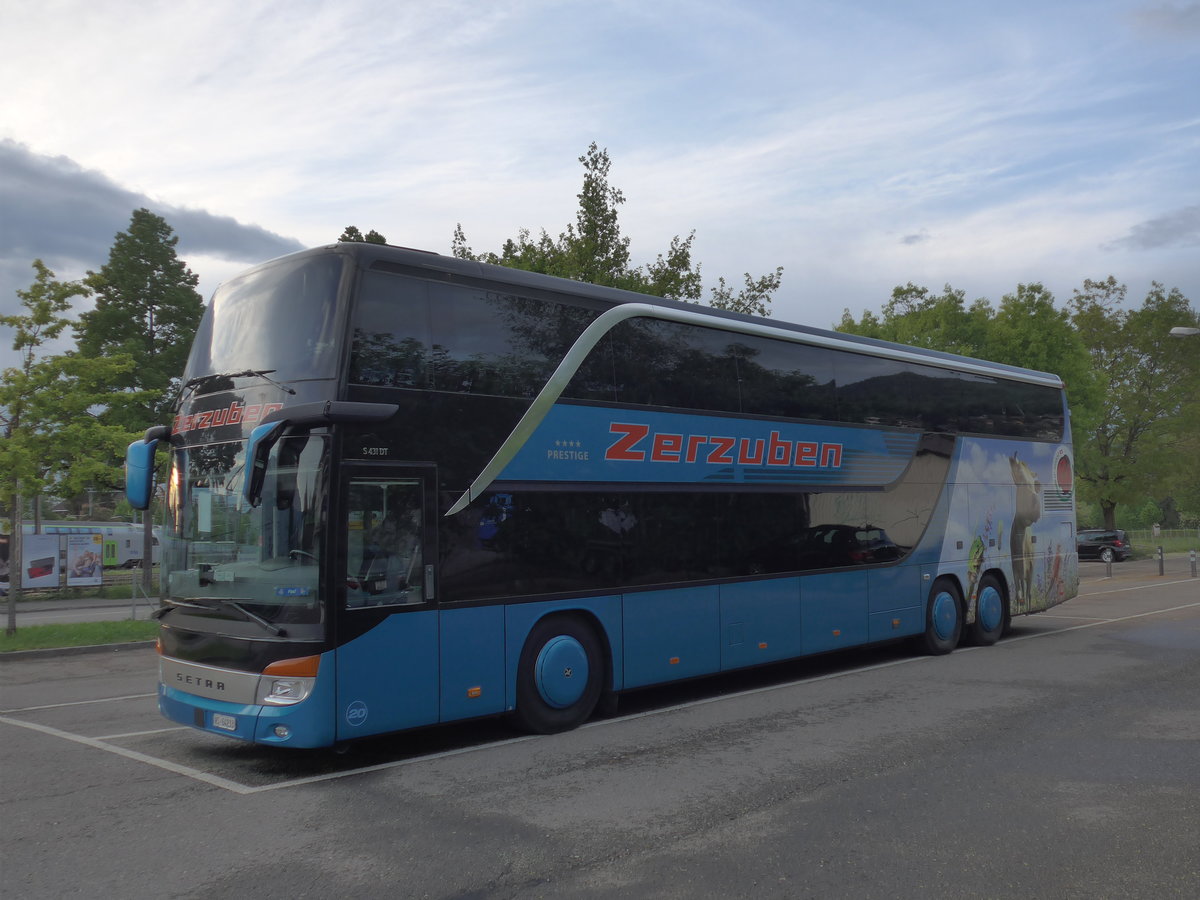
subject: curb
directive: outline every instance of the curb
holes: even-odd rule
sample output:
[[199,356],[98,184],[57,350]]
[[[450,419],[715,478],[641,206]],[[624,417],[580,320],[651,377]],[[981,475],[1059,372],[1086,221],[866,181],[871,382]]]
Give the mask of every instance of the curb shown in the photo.
[[112,644],[90,645],[59,648],[47,648],[16,651],[0,652],[0,664],[42,658],[91,654],[103,652],[118,652],[132,650],[137,650],[155,647],[157,641],[138,641]]

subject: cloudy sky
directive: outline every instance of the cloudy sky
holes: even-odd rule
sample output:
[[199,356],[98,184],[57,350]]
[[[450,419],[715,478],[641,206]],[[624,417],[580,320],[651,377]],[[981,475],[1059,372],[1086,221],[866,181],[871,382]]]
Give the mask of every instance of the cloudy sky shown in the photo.
[[1118,277],[1138,301],[1156,279],[1200,304],[1200,3],[1189,0],[907,0],[351,0],[115,2],[46,0],[6,6],[0,49],[0,312],[13,312],[38,256],[65,278],[99,267],[135,207],[146,206],[168,219],[206,298],[218,283],[251,263],[335,239],[347,224],[381,231],[393,243],[446,253],[457,222],[476,251],[495,249],[521,227],[558,233],[572,219],[583,170],[577,160],[592,140],[610,151],[613,183],[627,195],[621,219],[637,262],[648,262],[677,235],[696,230],[694,250],[708,284],[785,267],[774,316],[823,327],[883,304],[895,284],[951,285],[995,302],[1022,282],[1041,281],[1063,302],[1085,278]]

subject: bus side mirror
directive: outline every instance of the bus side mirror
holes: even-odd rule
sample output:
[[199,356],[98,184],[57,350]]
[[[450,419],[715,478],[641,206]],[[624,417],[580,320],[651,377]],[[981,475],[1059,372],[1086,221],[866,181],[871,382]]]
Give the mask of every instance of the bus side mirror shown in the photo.
[[154,486],[155,457],[158,444],[161,440],[169,439],[170,429],[165,426],[158,426],[147,430],[143,439],[131,443],[127,449],[125,469],[126,497],[133,508],[144,511],[149,508]]
[[274,411],[267,416],[265,421],[253,429],[247,443],[246,452],[246,475],[243,486],[243,495],[250,507],[257,507],[261,501],[261,495],[271,451],[286,429],[298,430],[316,427],[325,427],[337,424],[368,423],[383,421],[394,415],[400,408],[397,404],[339,401],[316,401]]
[[287,419],[257,426],[251,433],[246,447],[246,475],[243,486],[243,495],[250,507],[257,507],[261,501],[261,495],[268,463],[271,451],[289,424]]

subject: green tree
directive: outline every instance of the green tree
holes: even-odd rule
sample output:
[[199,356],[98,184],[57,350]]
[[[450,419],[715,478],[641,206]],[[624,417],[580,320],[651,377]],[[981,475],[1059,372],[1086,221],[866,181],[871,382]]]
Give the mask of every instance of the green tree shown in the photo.
[[199,278],[175,255],[178,238],[165,220],[143,208],[133,212],[128,231],[116,234],[107,263],[97,272],[89,272],[84,282],[97,298],[94,310],[82,314],[76,342],[80,356],[95,359],[121,354],[136,362],[112,387],[139,396],[140,401],[109,404],[108,419],[130,430],[141,430],[168,420],[192,342],[203,311],[202,299],[195,288]]
[[1074,426],[1087,431],[1097,414],[1097,381],[1092,359],[1082,338],[1074,327],[1068,310],[1056,307],[1054,296],[1039,283],[1019,284],[1016,293],[1004,295],[997,311],[988,324],[981,354],[984,358],[1059,375],[1067,387]]
[[968,306],[964,292],[946,284],[942,294],[934,294],[929,289],[910,282],[904,286],[897,286],[878,317],[866,310],[861,320],[856,322],[846,309],[837,328],[843,332],[920,347],[976,357],[982,356],[985,351],[988,328],[995,313],[987,299],[978,299]]
[[356,226],[351,225],[346,227],[341,235],[338,239],[338,242],[365,242],[379,244],[386,244],[387,240],[383,235],[373,229],[364,236]]
[[[93,486],[114,487],[121,471],[110,462],[131,437],[121,426],[103,424],[100,415],[112,398],[110,385],[127,374],[133,362],[123,354],[92,360],[70,353],[55,356],[46,352],[48,344],[63,337],[74,327],[71,317],[72,299],[88,294],[84,283],[59,281],[40,259],[34,261],[35,279],[29,289],[17,291],[23,312],[0,317],[0,325],[14,330],[13,348],[19,355],[18,365],[4,370],[0,378],[0,495],[12,511],[12,557],[19,560],[23,499],[51,486],[66,496]],[[20,567],[12,564],[8,632],[15,630],[15,598],[20,586]]]
[[1178,490],[1186,495],[1196,478],[1195,449],[1200,428],[1200,354],[1190,342],[1169,337],[1172,326],[1200,324],[1200,317],[1176,287],[1168,291],[1156,281],[1139,308],[1125,309],[1127,288],[1111,276],[1103,281],[1086,280],[1072,299],[1072,322],[1091,354],[1098,381],[1097,415],[1084,434],[1076,433],[1076,465],[1078,476],[1100,507],[1106,528],[1115,527],[1117,505],[1140,504],[1148,497],[1169,497]]
[[1067,310],[1055,308],[1054,296],[1039,283],[1018,285],[1016,293],[1005,295],[997,309],[984,297],[967,304],[964,292],[946,285],[941,295],[911,283],[896,287],[878,317],[867,310],[858,322],[846,310],[837,328],[844,332],[1059,374],[1070,390],[1076,414],[1088,407],[1094,395],[1090,356],[1080,338],[1074,331]]
[[[476,253],[468,244],[460,223],[456,226],[452,241],[452,253],[456,257],[526,270],[698,304],[703,294],[700,266],[692,262],[693,231],[685,238],[674,236],[666,253],[659,253],[652,264],[631,267],[630,238],[621,233],[618,208],[626,201],[623,193],[608,182],[611,163],[607,150],[593,142],[579,160],[585,171],[575,222],[568,224],[555,240],[544,229],[535,240],[528,229],[520,229],[516,238],[507,239],[499,252]],[[745,274],[745,287],[735,293],[722,278],[712,292],[710,303],[714,308],[767,316],[772,293],[780,287],[783,269],[779,268],[757,279]]]

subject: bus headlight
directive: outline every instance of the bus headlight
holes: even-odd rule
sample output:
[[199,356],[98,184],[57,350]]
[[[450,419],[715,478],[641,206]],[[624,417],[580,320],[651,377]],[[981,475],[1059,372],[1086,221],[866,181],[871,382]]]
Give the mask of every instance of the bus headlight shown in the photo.
[[311,693],[314,679],[308,678],[275,678],[264,676],[260,681],[258,704],[263,705],[289,705],[301,702]]
[[303,701],[311,694],[315,683],[320,661],[319,655],[304,658],[281,660],[268,665],[259,679],[256,701],[259,705],[270,705],[277,706],[292,705]]

